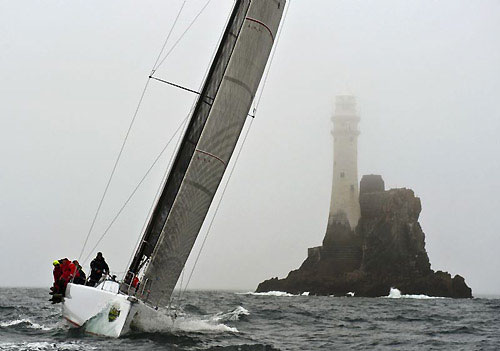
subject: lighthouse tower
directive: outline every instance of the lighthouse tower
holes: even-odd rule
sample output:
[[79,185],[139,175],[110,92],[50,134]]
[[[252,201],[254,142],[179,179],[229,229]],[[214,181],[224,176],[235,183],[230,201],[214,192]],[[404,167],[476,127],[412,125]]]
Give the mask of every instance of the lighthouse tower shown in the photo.
[[335,105],[335,112],[332,117],[333,125],[332,133],[334,141],[334,157],[333,174],[332,191],[328,226],[337,223],[349,224],[352,229],[355,228],[360,217],[360,212],[358,184],[357,157],[357,140],[360,133],[358,129],[358,124],[360,120],[356,107],[356,101],[355,96],[345,95],[336,96]]

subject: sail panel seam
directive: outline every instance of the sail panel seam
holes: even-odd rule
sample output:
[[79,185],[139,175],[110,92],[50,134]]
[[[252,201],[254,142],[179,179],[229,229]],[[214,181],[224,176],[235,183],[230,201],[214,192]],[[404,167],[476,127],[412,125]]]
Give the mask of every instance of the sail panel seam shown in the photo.
[[253,100],[254,96],[254,95],[252,92],[252,91],[249,86],[242,81],[240,80],[226,75],[224,78],[226,80],[234,83],[238,85],[244,89],[249,93],[252,100]]
[[187,179],[185,181],[186,184],[190,185],[206,194],[206,195],[211,196],[212,196],[215,194],[209,190],[209,189],[198,183],[194,181]]
[[274,35],[271,30],[266,24],[259,20],[253,18],[247,17],[245,19],[259,24],[266,28],[270,35],[274,43]]
[[195,151],[199,152],[206,155],[210,156],[216,159],[221,162],[224,166],[226,166],[226,162],[217,156],[206,151],[201,150],[199,149],[195,149]]

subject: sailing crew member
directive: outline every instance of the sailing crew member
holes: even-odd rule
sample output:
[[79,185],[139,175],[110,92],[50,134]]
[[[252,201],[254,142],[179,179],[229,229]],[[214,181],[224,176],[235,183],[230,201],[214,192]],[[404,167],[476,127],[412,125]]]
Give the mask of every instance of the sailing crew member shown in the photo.
[[61,302],[60,287],[60,280],[62,273],[62,269],[59,261],[54,259],[53,264],[54,268],[53,269],[53,273],[54,281],[53,286],[49,289],[52,290],[48,293],[52,296],[50,300],[53,304],[60,302]]
[[53,271],[54,282],[57,282],[60,278],[62,274],[62,269],[60,264],[58,260],[53,261],[53,263],[54,268]]
[[133,280],[131,286],[132,284],[132,287],[136,289],[136,292],[139,287],[140,283],[139,278],[136,276],[134,276]]
[[71,273],[71,269],[69,265],[69,260],[66,258],[57,260],[53,261],[54,268],[53,272],[54,280],[54,284],[51,289],[51,293],[52,297],[50,300],[53,304],[61,302],[63,297],[65,293],[66,286],[69,280]]
[[90,264],[91,269],[91,273],[89,278],[88,285],[93,286],[94,286],[98,283],[101,278],[103,274],[108,274],[109,272],[109,268],[101,252],[98,252],[96,258],[94,258]]
[[74,284],[77,284],[84,285],[86,281],[86,275],[81,266],[77,260],[74,260],[73,263],[75,266],[76,267],[75,274],[73,281]]
[[60,293],[64,296],[65,291],[67,285],[73,277],[75,273],[76,269],[76,267],[69,259],[65,258],[61,260],[58,260],[61,262],[62,274],[60,280]]
[[60,264],[58,260],[54,260],[53,263],[54,268],[53,269],[53,274],[54,282],[52,287],[50,288],[51,292],[50,294],[58,293],[59,289],[59,281],[62,275],[62,269]]

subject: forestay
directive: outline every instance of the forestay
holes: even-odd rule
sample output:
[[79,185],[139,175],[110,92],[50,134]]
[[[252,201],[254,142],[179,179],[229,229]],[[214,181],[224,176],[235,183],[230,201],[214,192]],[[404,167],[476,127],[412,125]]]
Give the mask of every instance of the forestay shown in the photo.
[[156,306],[167,305],[206,216],[243,127],[270,54],[285,5],[285,0],[242,0],[237,1],[197,103],[161,196],[151,218],[148,226],[130,269],[135,275],[138,271],[141,263],[149,259],[142,281],[141,290],[145,292],[143,299]]

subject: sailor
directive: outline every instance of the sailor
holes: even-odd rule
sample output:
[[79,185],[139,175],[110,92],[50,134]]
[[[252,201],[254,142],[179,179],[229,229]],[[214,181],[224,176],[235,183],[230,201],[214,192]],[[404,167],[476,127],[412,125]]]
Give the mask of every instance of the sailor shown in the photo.
[[75,273],[74,280],[73,278],[73,283],[76,284],[84,285],[86,280],[86,275],[81,266],[77,260],[74,260],[73,263],[76,268]]
[[139,278],[135,275],[133,279],[132,284],[131,284],[133,288],[137,289],[136,290],[136,292],[139,287],[140,283]]
[[59,290],[58,282],[62,274],[62,269],[60,264],[58,260],[54,260],[53,263],[54,268],[53,269],[53,275],[54,281],[53,286],[49,289],[51,290],[51,294],[57,293]]
[[60,288],[60,293],[64,296],[65,291],[67,285],[74,275],[76,270],[76,267],[69,259],[65,258],[60,260],[59,260],[62,270],[62,274],[60,278],[59,284]]
[[101,278],[103,274],[108,274],[109,272],[109,268],[101,252],[98,252],[97,256],[92,261],[90,264],[91,269],[91,273],[89,278],[88,285],[93,286],[95,286],[97,282],[98,283]]
[[57,282],[61,276],[62,275],[62,271],[61,266],[58,260],[54,260],[53,263],[54,269],[53,267],[53,272],[54,282]]
[[53,304],[58,303],[62,301],[62,297],[64,293],[64,287],[65,289],[64,281],[62,277],[64,272],[63,273],[63,268],[61,262],[63,260],[56,260],[52,262],[54,267],[53,272],[54,282],[52,287],[50,288],[51,292],[48,294],[52,295],[50,300]]

